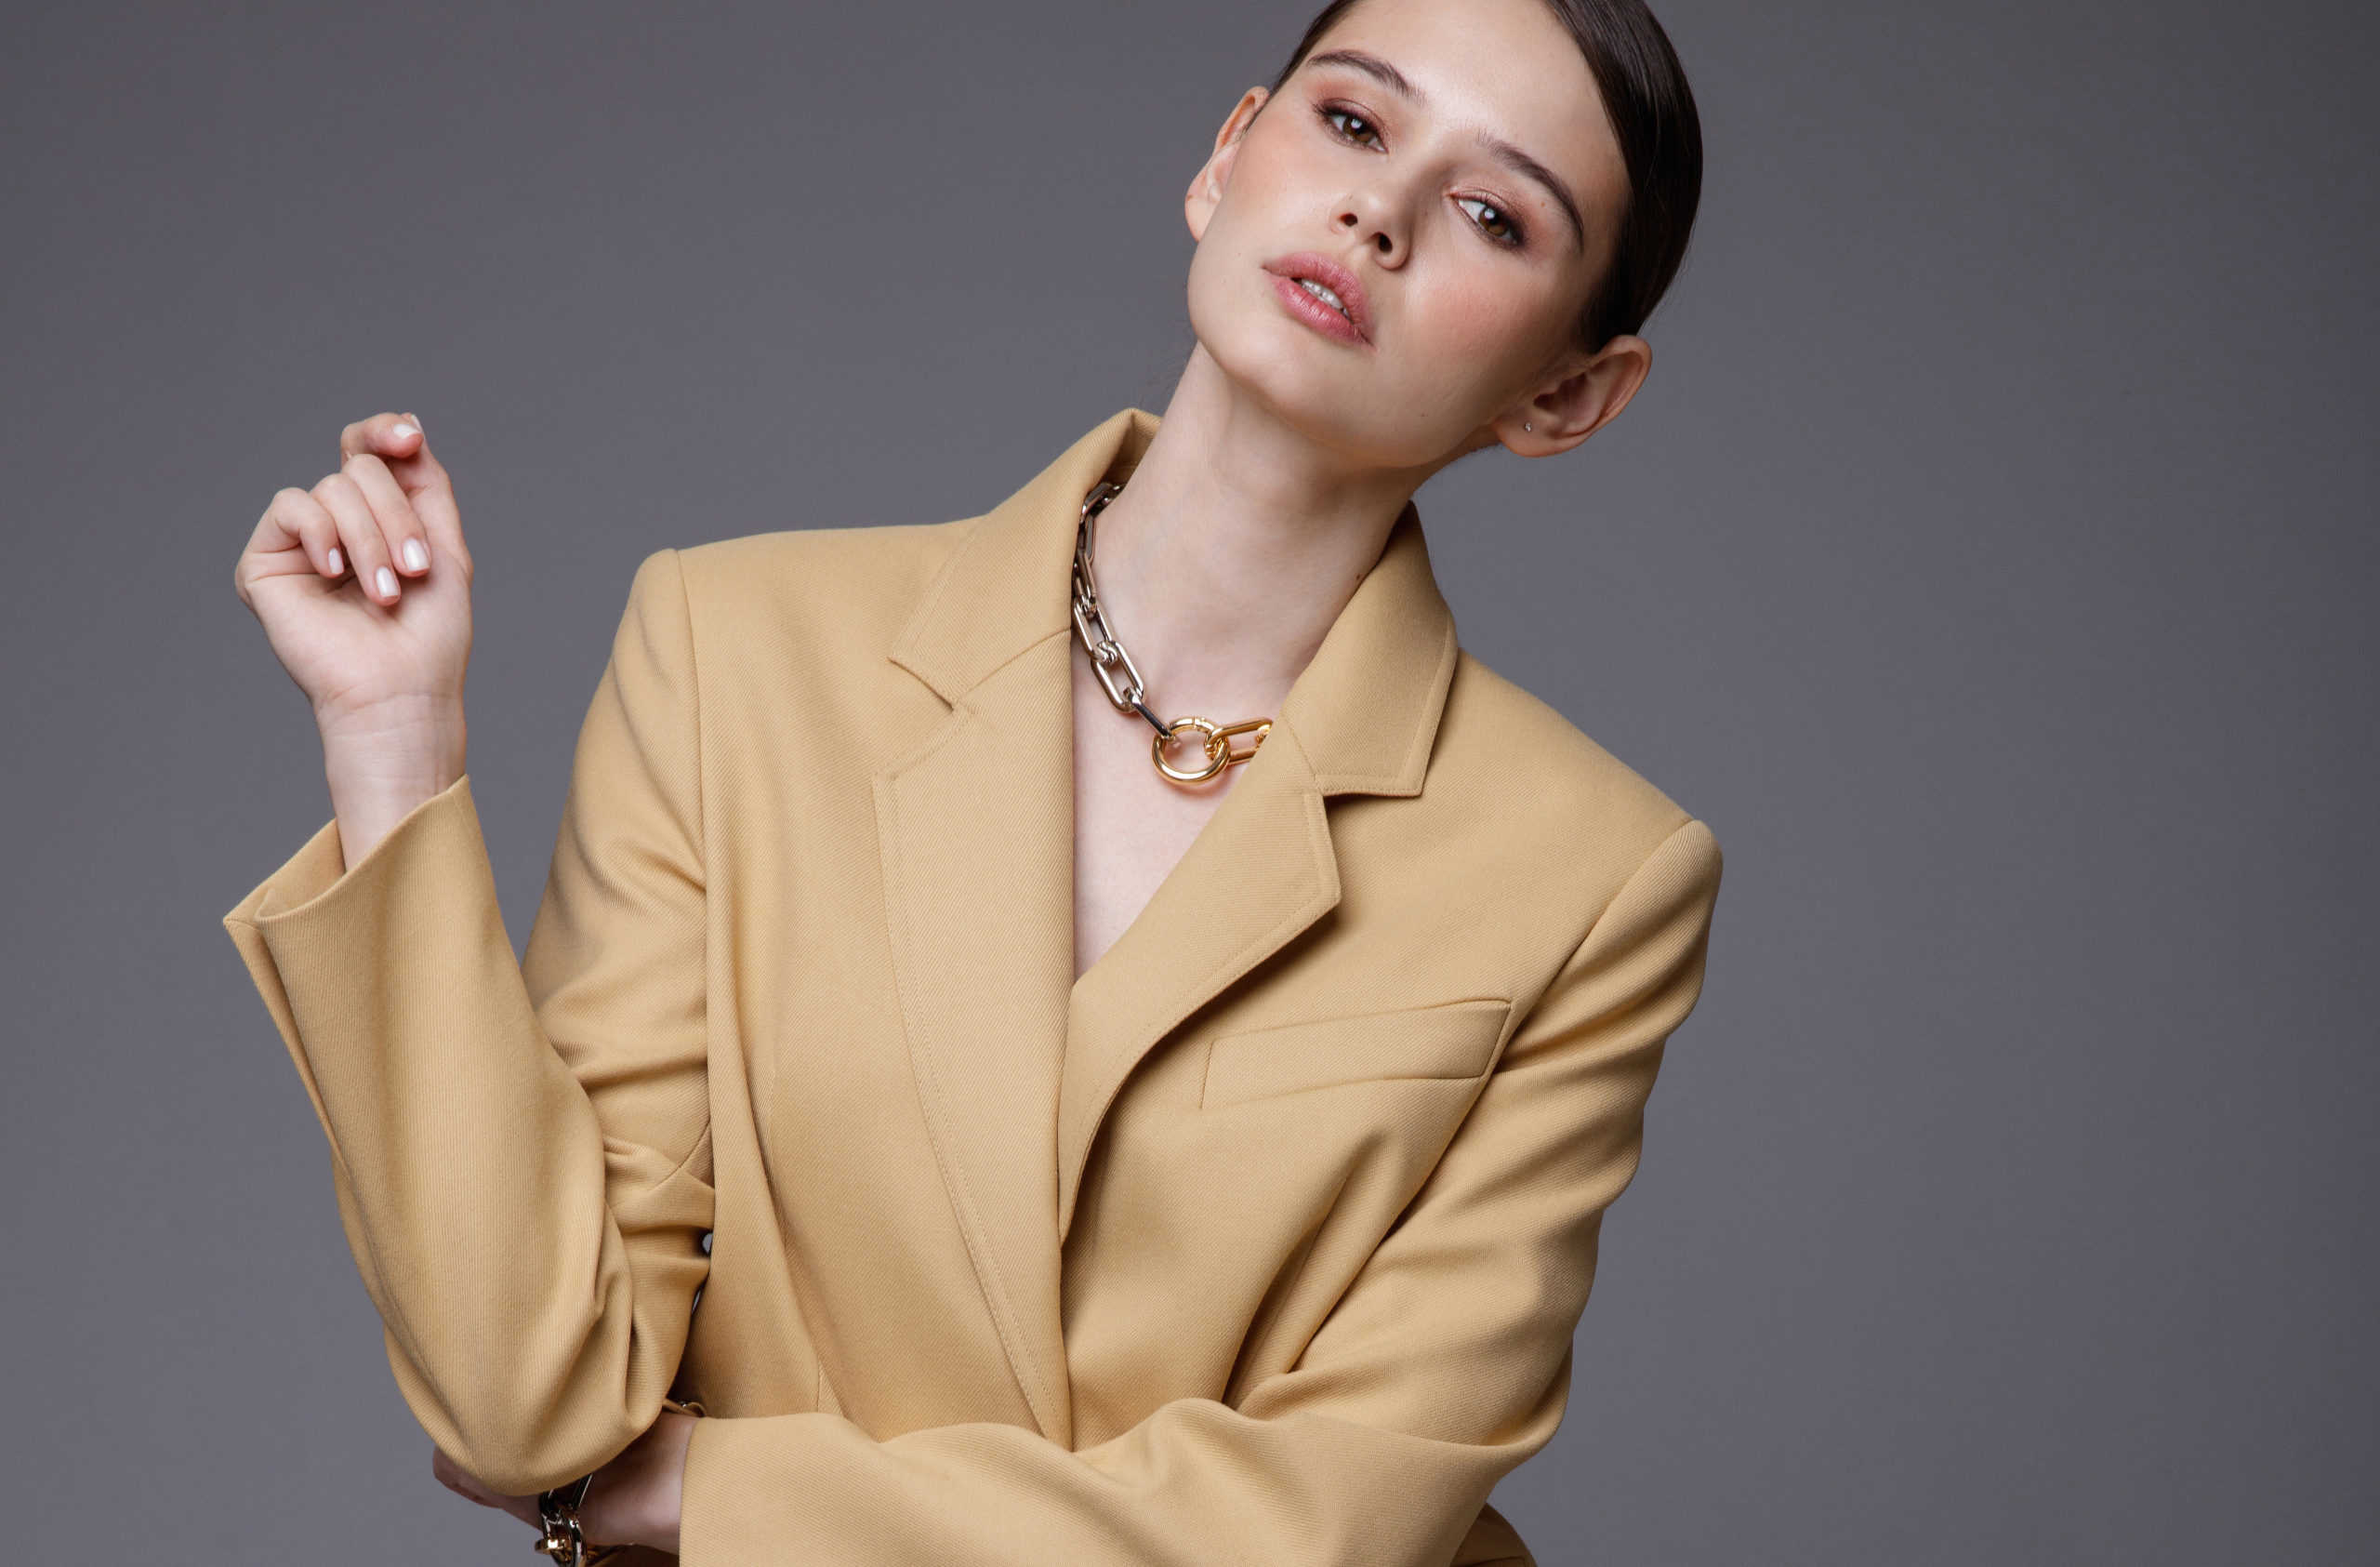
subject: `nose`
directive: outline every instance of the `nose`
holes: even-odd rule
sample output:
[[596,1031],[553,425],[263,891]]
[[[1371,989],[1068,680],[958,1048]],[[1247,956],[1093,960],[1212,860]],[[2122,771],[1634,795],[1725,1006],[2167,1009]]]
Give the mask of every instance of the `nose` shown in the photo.
[[1401,260],[1404,241],[1396,206],[1376,192],[1368,189],[1349,193],[1343,200],[1332,224],[1343,234],[1367,237],[1374,249],[1377,259],[1383,265],[1395,265]]

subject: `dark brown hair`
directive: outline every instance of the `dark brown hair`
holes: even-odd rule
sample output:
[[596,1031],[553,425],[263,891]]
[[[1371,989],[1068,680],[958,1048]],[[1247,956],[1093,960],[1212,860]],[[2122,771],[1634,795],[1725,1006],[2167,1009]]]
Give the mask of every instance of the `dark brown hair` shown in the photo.
[[[1574,38],[1596,82],[1624,159],[1630,186],[1612,259],[1585,302],[1577,320],[1576,346],[1590,353],[1620,334],[1636,334],[1671,285],[1684,259],[1699,204],[1704,157],[1699,114],[1686,75],[1665,32],[1642,0],[1543,0]],[[1269,89],[1276,95],[1329,31],[1363,1],[1332,0],[1316,15]]]

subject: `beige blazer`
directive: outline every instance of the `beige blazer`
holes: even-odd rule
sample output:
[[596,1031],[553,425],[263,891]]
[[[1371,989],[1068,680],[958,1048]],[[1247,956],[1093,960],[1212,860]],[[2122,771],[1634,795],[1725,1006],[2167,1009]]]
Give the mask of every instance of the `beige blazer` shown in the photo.
[[520,962],[502,920],[468,777],[418,807],[350,869],[329,821],[224,917],[326,1133],[338,1209],[403,1398],[438,1446],[498,1492],[535,1493],[598,1468],[654,1423],[667,1398],[701,1405],[685,1467],[681,1558],[696,1567],[1125,1567],[1531,1562],[1488,1494],[1557,1429],[1606,1208],[1630,1183],[1663,1044],[1699,998],[1722,857],[1712,831],[1548,707],[1462,651],[1409,507],[1214,815],[1137,920],[1079,980],[1074,978],[1069,565],[1084,492],[1137,463],[1159,420],[1130,407],[1102,421],[990,513],[948,523],[781,531],[658,551],[642,561],[579,739],[549,881]]

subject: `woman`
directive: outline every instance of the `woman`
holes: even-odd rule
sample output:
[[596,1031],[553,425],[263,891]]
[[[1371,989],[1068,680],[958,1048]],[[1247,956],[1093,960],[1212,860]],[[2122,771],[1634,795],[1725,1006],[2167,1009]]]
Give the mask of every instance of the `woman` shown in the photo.
[[945,524],[792,530],[657,551],[642,563],[580,738],[551,872],[523,958],[512,959],[463,764],[470,565],[448,480],[411,415],[349,426],[339,473],[274,498],[235,576],[320,725],[336,817],[225,917],[330,1139],[340,1213],[400,1383],[454,1489],[537,1522],[539,1495],[589,1476],[576,1517],[588,1543],[708,1563],[1528,1562],[1488,1494],[1556,1429],[1605,1211],[1632,1177],[1663,1043],[1699,997],[1721,857],[1711,830],[1545,706],[1459,648],[1410,496],[1466,452],[1567,453],[1621,411],[1650,366],[1636,328],[1676,271],[1699,187],[1697,121],[1668,42],[1637,0],[1363,0],[1322,12],[1276,84],[1242,97],[1187,193],[1195,350],[1161,420],[1133,407],[1104,419],[991,513]]

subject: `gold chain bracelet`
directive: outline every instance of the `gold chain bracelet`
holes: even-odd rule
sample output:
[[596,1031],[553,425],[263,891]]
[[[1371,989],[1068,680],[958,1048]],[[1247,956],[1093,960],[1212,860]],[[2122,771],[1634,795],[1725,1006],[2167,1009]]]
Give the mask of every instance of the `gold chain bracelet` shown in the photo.
[[[594,1567],[637,1547],[628,1542],[590,1547],[585,1543],[579,1514],[595,1476],[591,1473],[565,1486],[544,1491],[536,1497],[542,1533],[532,1547],[565,1567]],[[699,1401],[680,1401],[667,1397],[662,1400],[666,1408],[699,1417],[707,1413]]]

